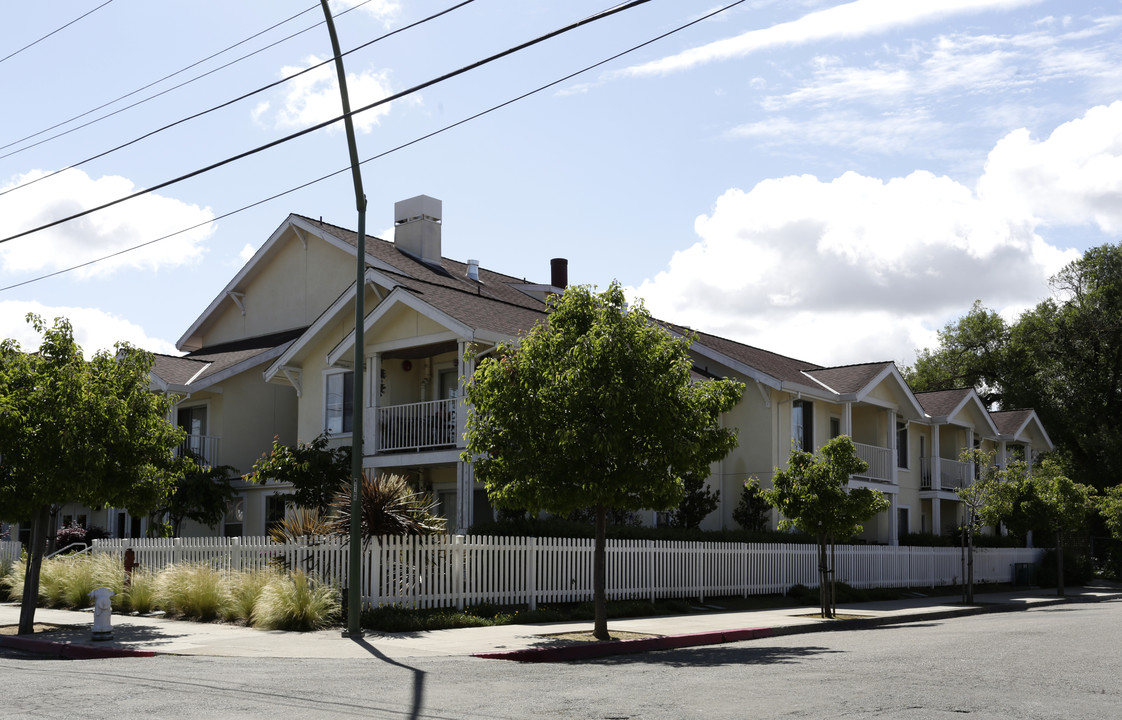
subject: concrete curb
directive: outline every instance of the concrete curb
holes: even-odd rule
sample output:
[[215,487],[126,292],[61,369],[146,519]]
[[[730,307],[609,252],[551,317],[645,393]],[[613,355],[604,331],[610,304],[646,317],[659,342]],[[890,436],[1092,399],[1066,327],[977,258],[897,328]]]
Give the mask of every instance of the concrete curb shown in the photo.
[[42,640],[26,636],[2,636],[0,640],[0,646],[17,650],[67,659],[96,659],[130,657],[153,657],[157,654],[153,651],[87,644]]
[[1122,599],[1122,594],[1100,597],[1060,597],[1028,603],[995,603],[934,612],[919,612],[886,616],[838,620],[826,623],[740,629],[664,636],[650,638],[523,649],[497,652],[475,653],[472,657],[523,662],[561,662],[638,653],[642,652],[729,643],[747,640],[825,632],[867,629],[907,623],[1001,612],[1013,612],[1068,603],[1085,602],[1099,602]]

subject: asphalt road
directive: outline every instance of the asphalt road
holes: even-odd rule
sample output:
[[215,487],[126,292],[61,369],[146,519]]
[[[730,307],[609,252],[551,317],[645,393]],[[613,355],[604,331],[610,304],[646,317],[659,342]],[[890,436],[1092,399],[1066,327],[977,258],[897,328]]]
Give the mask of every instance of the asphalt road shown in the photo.
[[577,718],[616,720],[636,718],[855,718],[946,719],[1122,718],[1122,602],[1054,606],[1031,611],[977,616],[859,631],[821,633],[563,664],[525,664],[464,658],[389,660],[372,648],[369,660],[273,660],[163,656],[155,658],[78,661],[44,659],[0,651],[0,718],[172,718],[179,720],[232,718],[335,717],[466,719]]

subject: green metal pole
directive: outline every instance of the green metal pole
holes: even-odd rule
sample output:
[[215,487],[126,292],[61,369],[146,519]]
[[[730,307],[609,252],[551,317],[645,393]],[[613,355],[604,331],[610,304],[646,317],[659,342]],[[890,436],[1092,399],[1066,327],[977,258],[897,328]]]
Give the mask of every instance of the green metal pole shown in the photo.
[[358,225],[353,375],[352,464],[347,611],[347,626],[344,637],[362,637],[360,620],[361,602],[361,508],[360,501],[363,453],[364,341],[365,243],[366,198],[363,190],[360,167],[343,62],[333,19],[328,6],[328,0],[321,0],[333,50],[341,97],[358,214]]

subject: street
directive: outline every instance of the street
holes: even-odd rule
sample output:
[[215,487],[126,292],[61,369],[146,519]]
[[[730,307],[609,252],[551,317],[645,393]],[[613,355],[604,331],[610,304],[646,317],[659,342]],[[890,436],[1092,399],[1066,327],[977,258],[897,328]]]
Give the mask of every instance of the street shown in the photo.
[[1122,602],[1058,606],[848,632],[828,632],[564,664],[525,664],[469,658],[388,659],[371,645],[369,660],[298,660],[160,656],[155,658],[80,661],[50,660],[0,650],[0,673],[4,674],[0,718],[98,718],[173,717],[179,720],[230,718],[326,717],[511,719],[548,717],[617,720],[636,718],[946,718],[969,714],[973,718],[1117,718],[1122,707],[1118,679],[1122,674]]

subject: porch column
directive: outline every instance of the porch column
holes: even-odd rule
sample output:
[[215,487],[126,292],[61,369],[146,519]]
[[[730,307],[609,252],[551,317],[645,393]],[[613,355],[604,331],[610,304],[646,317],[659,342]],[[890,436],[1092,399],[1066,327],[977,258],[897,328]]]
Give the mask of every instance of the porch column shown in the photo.
[[457,507],[456,532],[466,532],[472,523],[474,512],[473,504],[474,496],[474,468],[469,462],[457,461]]
[[[893,410],[887,410],[888,422],[888,447],[890,454],[890,466],[891,482],[898,486],[897,433],[897,413]],[[893,520],[895,523],[895,514]]]
[[1006,441],[1002,440],[998,442],[998,467],[1002,470],[1007,469],[1007,446]]
[[843,405],[843,409],[841,421],[841,431],[843,435],[846,435],[852,438],[852,404],[846,401]]
[[968,483],[972,482],[975,477],[976,467],[975,457],[973,452],[974,448],[974,433],[973,429],[966,429],[966,448],[969,452],[970,461],[968,462],[967,473],[968,477],[964,480]]
[[376,455],[380,450],[380,438],[379,409],[381,404],[382,384],[382,375],[381,352],[375,352],[369,359],[370,375],[368,388],[367,403],[369,408],[364,425],[366,455]]
[[455,416],[456,430],[455,445],[459,448],[465,447],[466,418],[467,412],[466,384],[469,378],[473,375],[476,364],[474,357],[470,360],[465,360],[465,354],[467,347],[466,341],[460,340],[457,344],[458,359],[457,366],[460,370],[459,377],[459,386],[457,390],[457,404]]
[[932,424],[932,452],[931,463],[932,469],[931,486],[934,493],[931,503],[932,523],[932,532],[936,535],[942,535],[941,510],[941,502],[940,494],[941,490],[940,425]]
[[1026,463],[1031,470],[1033,464],[1032,447],[1030,442],[1026,442],[1023,444],[1024,452],[1024,458]]
[[899,528],[898,493],[892,493],[888,495],[890,503],[888,523],[889,531],[889,540],[888,544],[896,547],[899,543]]

